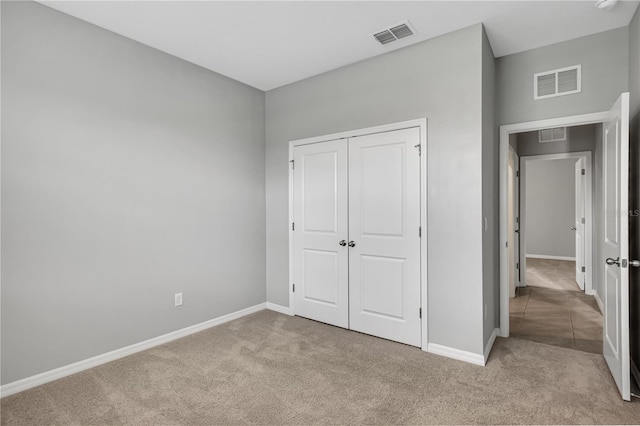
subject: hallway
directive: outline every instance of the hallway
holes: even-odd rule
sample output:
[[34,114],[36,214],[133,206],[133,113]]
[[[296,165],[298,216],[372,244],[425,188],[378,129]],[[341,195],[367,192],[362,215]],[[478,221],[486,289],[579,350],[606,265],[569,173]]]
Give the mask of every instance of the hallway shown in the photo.
[[510,300],[510,335],[517,338],[593,353],[602,354],[602,315],[593,296],[587,295],[580,290],[571,276],[573,272],[573,262],[552,260],[527,259],[527,273],[530,285],[516,289],[516,297]]

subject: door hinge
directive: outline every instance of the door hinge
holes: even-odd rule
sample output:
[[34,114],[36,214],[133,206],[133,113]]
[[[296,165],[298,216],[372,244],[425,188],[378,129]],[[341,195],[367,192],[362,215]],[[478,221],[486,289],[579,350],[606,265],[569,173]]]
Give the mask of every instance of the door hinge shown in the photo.
[[519,224],[520,222],[519,221],[519,217],[516,217],[516,223]]
[[291,227],[292,231],[295,231],[295,222],[292,222],[292,229]]
[[520,266],[518,261],[516,264],[516,269],[519,269],[519,265]]
[[585,169],[581,169],[581,173],[582,175],[586,175],[586,170]]
[[581,219],[581,223],[584,224],[585,224],[585,219],[583,216]]
[[581,272],[584,272],[582,273],[586,272],[586,267],[584,266],[581,267]]
[[295,292],[295,284],[292,284],[292,292],[296,293]]
[[520,178],[518,177],[520,177],[520,172],[518,171],[516,171],[516,177]]
[[292,167],[292,169],[295,169],[295,161],[293,160],[288,161],[291,163]]
[[421,238],[421,226],[419,226],[419,238]]
[[419,144],[415,145],[414,147],[418,149],[418,155],[421,156],[421,145]]
[[419,317],[422,318],[422,308],[419,308]]

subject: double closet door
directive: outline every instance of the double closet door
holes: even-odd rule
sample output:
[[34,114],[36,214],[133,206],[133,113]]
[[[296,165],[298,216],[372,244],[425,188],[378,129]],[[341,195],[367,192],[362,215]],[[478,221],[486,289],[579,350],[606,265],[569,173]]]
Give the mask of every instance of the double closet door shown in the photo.
[[294,148],[293,192],[294,240],[294,313],[303,317],[416,346],[421,346],[420,271],[420,173],[419,127],[300,146]]

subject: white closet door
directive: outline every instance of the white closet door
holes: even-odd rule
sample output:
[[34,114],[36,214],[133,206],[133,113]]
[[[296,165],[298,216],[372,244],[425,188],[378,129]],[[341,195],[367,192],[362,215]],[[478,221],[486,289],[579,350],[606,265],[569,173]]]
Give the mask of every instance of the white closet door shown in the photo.
[[420,143],[419,128],[408,129],[353,138],[349,140],[349,289],[350,329],[416,346],[421,346],[420,293],[420,239],[419,235],[420,195],[420,166],[419,151],[415,146]]
[[[347,140],[337,140],[297,147],[294,150],[294,237],[295,251],[294,282],[294,314],[348,329],[348,248],[345,243],[348,237],[347,166]],[[339,245],[342,239],[345,245]]]

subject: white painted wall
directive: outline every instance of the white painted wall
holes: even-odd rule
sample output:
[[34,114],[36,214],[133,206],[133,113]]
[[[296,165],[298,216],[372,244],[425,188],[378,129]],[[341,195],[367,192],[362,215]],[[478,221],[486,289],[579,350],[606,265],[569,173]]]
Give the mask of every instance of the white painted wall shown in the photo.
[[[2,2],[2,292],[1,319],[3,384],[114,350],[264,302],[265,298],[264,93],[189,63],[33,2]],[[175,292],[184,292],[184,305],[178,309],[173,306]]]
[[526,189],[526,254],[565,257],[575,258],[575,231],[571,230],[575,222],[575,159],[560,159],[556,160],[532,161],[527,164],[525,181]]

